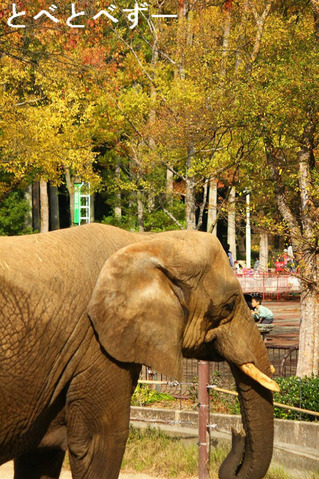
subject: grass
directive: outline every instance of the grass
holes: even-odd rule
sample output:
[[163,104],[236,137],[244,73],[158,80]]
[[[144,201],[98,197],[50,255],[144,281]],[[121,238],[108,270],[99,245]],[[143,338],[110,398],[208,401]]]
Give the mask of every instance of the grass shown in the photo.
[[[158,429],[153,428],[141,429],[131,427],[122,466],[122,470],[125,472],[145,473],[154,476],[176,479],[188,479],[198,477],[198,445],[187,443],[180,438],[174,438],[170,437]],[[218,471],[220,466],[227,454],[228,448],[217,447],[212,449],[210,456],[210,479],[218,479]],[[292,477],[285,469],[277,467],[271,467],[264,479],[292,479]],[[304,479],[319,479],[319,475],[315,473],[304,476]]]

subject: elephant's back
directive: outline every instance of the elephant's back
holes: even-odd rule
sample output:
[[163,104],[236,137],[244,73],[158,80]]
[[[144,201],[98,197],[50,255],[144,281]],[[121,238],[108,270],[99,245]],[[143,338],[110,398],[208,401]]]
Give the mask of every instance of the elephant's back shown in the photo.
[[4,280],[13,280],[16,284],[21,282],[21,286],[27,287],[28,283],[49,281],[55,278],[54,283],[58,278],[69,282],[73,275],[80,281],[84,273],[87,282],[94,281],[105,260],[114,252],[132,242],[136,241],[137,235],[109,226],[94,223],[87,225],[41,234],[0,238],[0,277]]

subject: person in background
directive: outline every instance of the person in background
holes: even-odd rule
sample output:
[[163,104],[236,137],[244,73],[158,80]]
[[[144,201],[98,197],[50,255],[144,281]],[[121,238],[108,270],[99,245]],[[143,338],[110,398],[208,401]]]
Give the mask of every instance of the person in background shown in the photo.
[[230,250],[230,246],[228,243],[225,248],[224,248],[229,260],[230,266],[233,267],[234,265],[233,257],[231,252]]
[[271,310],[265,306],[261,305],[262,299],[260,296],[254,296],[253,298],[252,296],[251,304],[253,308],[254,308],[252,312],[255,322],[258,322],[262,324],[269,324],[273,323],[274,316]]
[[290,258],[294,259],[293,249],[291,244],[290,242],[287,249],[287,253],[289,257]]
[[296,269],[296,263],[294,257],[293,249],[291,243],[289,243],[289,245],[287,249],[288,260],[286,265],[290,273],[295,273]]
[[286,249],[283,250],[283,256],[282,254],[283,261],[285,265],[286,266],[288,262],[289,259],[288,254],[288,250]]

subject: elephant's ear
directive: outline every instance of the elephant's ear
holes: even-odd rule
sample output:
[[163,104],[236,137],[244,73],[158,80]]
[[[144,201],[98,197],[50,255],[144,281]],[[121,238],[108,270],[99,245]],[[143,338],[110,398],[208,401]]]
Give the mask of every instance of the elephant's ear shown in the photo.
[[102,346],[114,358],[123,362],[131,362],[148,365],[161,373],[181,380],[182,366],[182,355],[181,348],[183,331],[186,318],[186,311],[183,292],[174,273],[168,265],[172,256],[172,241],[160,241],[153,240],[131,245],[120,250],[109,258],[102,269],[89,304],[88,313]]

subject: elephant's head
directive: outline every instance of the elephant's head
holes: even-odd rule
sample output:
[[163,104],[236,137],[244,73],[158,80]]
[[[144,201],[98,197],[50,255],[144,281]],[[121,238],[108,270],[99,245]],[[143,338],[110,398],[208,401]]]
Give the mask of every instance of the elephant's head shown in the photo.
[[171,232],[160,234],[121,249],[107,260],[99,276],[89,307],[89,315],[101,344],[110,355],[119,361],[146,364],[166,375],[181,379],[182,365],[182,356],[210,360],[226,360],[230,365],[235,378],[239,395],[245,434],[234,434],[232,450],[221,468],[220,477],[226,479],[234,477],[256,479],[262,478],[267,471],[272,454],[273,434],[273,423],[272,390],[278,390],[277,384],[271,379],[271,369],[264,344],[244,299],[240,286],[229,265],[228,259],[218,241],[213,235],[197,232]]

